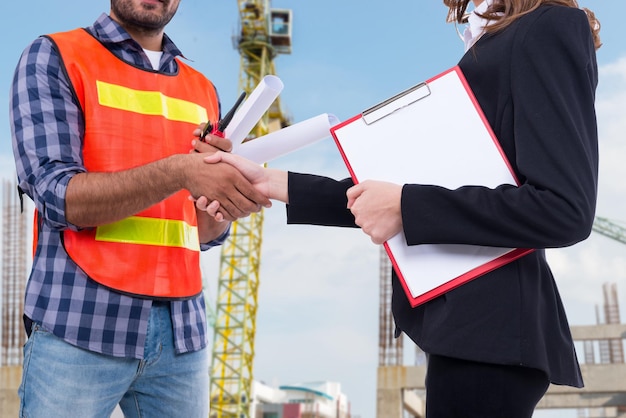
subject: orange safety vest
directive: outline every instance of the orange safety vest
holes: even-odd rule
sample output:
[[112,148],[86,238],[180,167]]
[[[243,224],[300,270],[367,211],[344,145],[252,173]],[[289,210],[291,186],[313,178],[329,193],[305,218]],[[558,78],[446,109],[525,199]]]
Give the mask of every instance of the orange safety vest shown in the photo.
[[[115,172],[143,165],[174,154],[188,154],[192,133],[199,123],[209,120],[215,123],[219,115],[218,100],[213,84],[200,73],[178,60],[178,74],[170,75],[137,68],[122,61],[105,48],[102,44],[83,29],[49,35],[58,48],[76,96],[84,112],[85,128],[82,153],[87,172]],[[133,216],[114,223],[78,231],[64,230],[63,241],[68,255],[92,279],[105,286],[128,294],[158,299],[186,299],[200,294],[202,289],[198,227],[194,203],[189,200],[187,191],[182,190],[159,203]]]

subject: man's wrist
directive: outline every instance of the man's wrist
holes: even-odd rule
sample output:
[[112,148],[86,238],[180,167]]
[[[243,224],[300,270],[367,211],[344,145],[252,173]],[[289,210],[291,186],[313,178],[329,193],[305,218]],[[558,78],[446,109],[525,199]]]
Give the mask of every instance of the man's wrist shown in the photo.
[[174,181],[178,189],[178,190],[187,189],[188,181],[188,167],[191,162],[190,158],[190,154],[175,154],[164,159],[162,169],[166,174],[169,177]]

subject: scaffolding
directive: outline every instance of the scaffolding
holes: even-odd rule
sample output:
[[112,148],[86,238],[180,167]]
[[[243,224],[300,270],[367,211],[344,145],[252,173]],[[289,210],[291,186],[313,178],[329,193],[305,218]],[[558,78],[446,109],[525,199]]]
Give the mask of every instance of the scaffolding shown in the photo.
[[15,183],[7,180],[3,180],[2,229],[2,286],[1,301],[2,308],[1,345],[0,366],[9,366],[22,365],[22,350],[26,337],[22,323],[23,299],[27,274],[27,216],[22,210]]
[[[598,349],[598,358],[596,358],[595,345],[593,340],[584,340],[584,356],[586,364],[594,364],[599,362],[601,364],[619,364],[624,363],[624,353],[623,342],[621,338],[613,338],[609,339],[600,339],[596,341]],[[615,324],[620,324],[620,311],[617,291],[617,287],[615,283],[605,283],[603,286],[604,302],[602,310],[596,304],[596,323],[600,325],[604,324],[608,325]],[[604,315],[602,318],[602,311]]]
[[401,366],[403,363],[403,337],[395,338],[395,325],[391,310],[392,282],[391,283],[392,268],[390,260],[384,248],[380,246],[379,257],[379,273],[380,277],[379,308],[379,367],[388,366]]

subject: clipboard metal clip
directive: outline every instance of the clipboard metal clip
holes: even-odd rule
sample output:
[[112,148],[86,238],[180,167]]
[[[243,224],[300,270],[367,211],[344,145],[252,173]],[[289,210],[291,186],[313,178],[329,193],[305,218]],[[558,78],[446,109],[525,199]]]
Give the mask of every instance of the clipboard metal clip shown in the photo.
[[366,125],[370,125],[383,118],[401,109],[427,97],[431,94],[430,88],[426,82],[422,82],[376,105],[365,110],[361,114],[362,118]]

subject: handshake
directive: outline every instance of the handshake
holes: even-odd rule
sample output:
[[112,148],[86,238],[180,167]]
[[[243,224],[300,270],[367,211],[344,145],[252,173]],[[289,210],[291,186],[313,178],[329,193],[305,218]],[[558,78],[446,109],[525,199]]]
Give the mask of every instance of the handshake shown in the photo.
[[[236,154],[230,153],[232,147],[229,140],[209,135],[205,141],[194,140],[192,153],[200,153],[204,164],[212,166],[228,166],[235,169],[245,181],[245,185],[240,184],[233,188],[228,188],[233,192],[216,198],[192,193],[191,198],[195,200],[196,209],[205,212],[217,222],[232,221],[259,211],[264,207],[271,208],[271,199],[289,204],[288,172],[283,170],[268,168]],[[402,185],[379,181],[367,180],[349,188],[344,195],[335,198],[347,200],[346,206],[352,213],[358,226],[377,244],[381,244],[403,230],[400,204],[402,191]],[[328,197],[324,194],[320,194],[320,199]],[[196,133],[201,133],[199,128]]]

